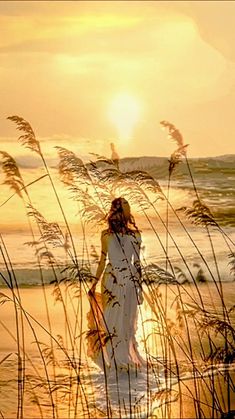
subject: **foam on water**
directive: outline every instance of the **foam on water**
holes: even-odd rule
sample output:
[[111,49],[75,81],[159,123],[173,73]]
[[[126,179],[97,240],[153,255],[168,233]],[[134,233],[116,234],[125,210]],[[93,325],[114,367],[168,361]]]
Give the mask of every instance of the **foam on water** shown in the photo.
[[[51,248],[50,250],[55,257],[56,262],[52,269],[44,258],[41,262],[41,273],[38,264],[37,257],[33,248],[24,244],[32,239],[30,236],[15,233],[3,235],[4,240],[11,263],[11,267],[6,256],[6,258],[9,269],[13,269],[17,280],[18,286],[28,286],[41,285],[43,276],[43,283],[48,284],[55,280],[55,272],[59,280],[66,276],[62,272],[64,267],[71,263],[63,248]],[[168,252],[169,258],[173,266],[179,268],[184,274],[188,282],[192,282],[192,275],[196,278],[200,268],[206,281],[218,280],[218,274],[209,239],[204,229],[189,226],[188,229],[191,239],[185,234],[183,229],[177,228],[174,233],[174,241],[168,236]],[[235,243],[235,229],[231,227],[223,229],[227,236],[223,237],[217,230],[211,228],[211,236],[219,268],[221,281],[229,281],[233,280],[230,270],[229,262],[232,260],[228,258],[230,251],[226,243],[230,243],[228,237]],[[151,230],[145,228],[142,233],[142,242],[141,257],[143,268],[152,263],[157,264],[160,268],[165,269],[166,261],[165,253],[155,233]],[[93,273],[95,273],[97,262],[91,255],[95,247],[98,257],[100,252],[100,233],[96,232],[95,234],[88,234],[85,241],[79,236],[74,236],[74,239],[79,265],[89,264]],[[0,271],[3,277],[0,277],[0,286],[4,286],[4,277],[9,283],[9,276],[3,258],[0,258]],[[162,226],[156,223],[156,231],[160,238],[162,244],[164,245],[166,240],[166,234]],[[197,251],[195,245],[198,247],[205,260],[209,267],[209,269],[202,260]],[[180,250],[180,256],[177,246]]]

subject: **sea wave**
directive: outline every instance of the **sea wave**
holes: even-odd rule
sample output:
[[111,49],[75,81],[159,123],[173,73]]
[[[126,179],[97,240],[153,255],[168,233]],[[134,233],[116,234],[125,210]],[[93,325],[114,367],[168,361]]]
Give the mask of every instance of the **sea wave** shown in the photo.
[[[170,269],[165,270],[165,264],[161,261],[158,260],[153,263],[145,264],[142,268],[142,272],[143,282],[147,285],[158,285],[163,284],[174,285],[177,283],[184,286],[197,283],[198,284],[202,284],[214,282],[232,283],[235,279],[229,269],[228,262],[223,260],[219,265],[219,278],[215,265],[209,263],[209,269],[200,262],[200,260],[192,259],[185,265],[176,260],[173,262],[174,276]],[[20,268],[14,269],[14,274],[10,273],[4,269],[0,269],[0,287],[7,288],[17,287],[28,288],[42,286],[46,286],[57,283],[61,283],[70,281],[76,283],[77,280],[64,273],[65,266],[61,266],[53,269],[47,268]],[[91,272],[95,274],[96,265],[94,263],[91,267]],[[90,279],[88,278],[87,282],[88,288],[90,285]]]

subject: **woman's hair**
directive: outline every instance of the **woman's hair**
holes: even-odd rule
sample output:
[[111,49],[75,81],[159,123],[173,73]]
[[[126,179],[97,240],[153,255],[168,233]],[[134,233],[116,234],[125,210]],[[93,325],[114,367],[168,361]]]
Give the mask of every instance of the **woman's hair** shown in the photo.
[[120,197],[113,200],[111,206],[107,219],[109,228],[109,231],[113,233],[126,233],[130,232],[134,230],[139,231],[137,226],[136,226],[134,218],[131,213],[129,203],[124,198]]

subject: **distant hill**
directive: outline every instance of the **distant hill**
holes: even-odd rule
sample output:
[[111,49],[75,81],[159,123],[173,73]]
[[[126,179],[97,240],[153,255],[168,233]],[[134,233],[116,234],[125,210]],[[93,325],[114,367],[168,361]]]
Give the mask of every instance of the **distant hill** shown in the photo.
[[[196,175],[203,175],[217,172],[222,174],[223,173],[228,173],[235,174],[235,154],[225,155],[214,157],[210,157],[190,158],[189,161],[191,169]],[[124,171],[139,170],[143,170],[149,172],[153,176],[157,178],[164,178],[168,175],[168,171],[169,163],[167,157],[129,157],[120,159],[120,169]],[[174,175],[177,177],[181,177],[188,174],[187,166],[184,160],[176,166]]]
[[224,155],[215,157],[215,159],[226,161],[230,161],[234,162],[235,158],[235,154],[226,154]]

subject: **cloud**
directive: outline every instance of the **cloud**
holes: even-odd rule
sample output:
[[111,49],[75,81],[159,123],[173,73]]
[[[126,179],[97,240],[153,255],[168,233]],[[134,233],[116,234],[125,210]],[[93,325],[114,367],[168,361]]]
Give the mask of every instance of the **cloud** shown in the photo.
[[45,52],[68,51],[68,53],[75,54],[83,50],[93,42],[97,48],[99,44],[99,38],[114,32],[115,31],[119,32],[136,26],[143,19],[139,16],[133,17],[120,14],[103,14],[100,16],[88,13],[84,14],[78,13],[77,15],[61,16],[53,16],[53,18],[47,15],[43,17],[36,19],[32,16],[22,16],[18,17],[0,16],[1,29],[2,35],[0,42],[1,52]]
[[[143,21],[150,26],[154,23],[158,25],[158,17],[168,19],[173,14],[180,14],[190,18],[194,21],[202,38],[221,53],[229,60],[234,60],[235,56],[234,40],[235,34],[234,20],[235,2],[195,2],[189,1],[149,2],[121,1],[109,2],[105,1],[79,2],[70,1],[66,2],[36,1],[32,2],[22,1],[0,2],[1,30],[1,44],[5,35],[7,46],[11,42],[11,38],[20,44],[22,40],[46,38],[56,38],[56,33],[66,37],[66,31],[71,34],[85,30],[89,31],[94,30],[98,33],[102,29],[112,29],[116,30],[121,27],[134,27],[139,21]],[[4,33],[4,20],[9,31]],[[31,29],[31,33],[27,33],[27,29]],[[30,48],[26,42],[25,48]]]
[[227,60],[235,61],[235,49],[234,45],[235,31],[234,19],[235,13],[235,1],[216,2],[195,2],[191,1],[189,2],[183,2],[180,6],[179,4],[181,10],[193,19],[203,40],[219,51]]
[[[223,47],[217,47],[219,39],[233,51],[232,36],[235,30],[228,15],[233,10],[222,3],[218,7],[213,2],[15,2],[11,5],[0,4],[0,20],[2,36],[0,40],[0,88],[5,100],[0,103],[0,115],[18,114],[29,120],[40,138],[66,132],[72,146],[78,143],[77,139],[83,137],[94,139],[91,143],[81,142],[79,152],[89,150],[103,154],[107,148],[108,138],[117,136],[115,127],[110,124],[107,115],[108,106],[114,95],[121,90],[137,96],[144,104],[146,112],[135,133],[135,139],[123,148],[123,153],[133,154],[137,148],[142,155],[146,146],[154,154],[160,152],[156,144],[157,120],[169,118],[192,135],[192,141],[199,141],[193,133],[195,122],[200,118],[202,138],[214,129],[222,136],[222,128],[219,120],[213,121],[213,112],[225,112],[226,104],[234,103],[234,65],[225,59],[233,56],[231,51],[225,54]],[[1,135],[11,136],[13,132],[5,123],[1,125]],[[219,23],[219,8],[228,25],[224,31]],[[51,142],[44,143],[47,155],[51,159]],[[231,138],[234,129],[231,121]],[[231,91],[230,100],[226,102],[227,98]],[[231,140],[226,139],[228,148]]]

